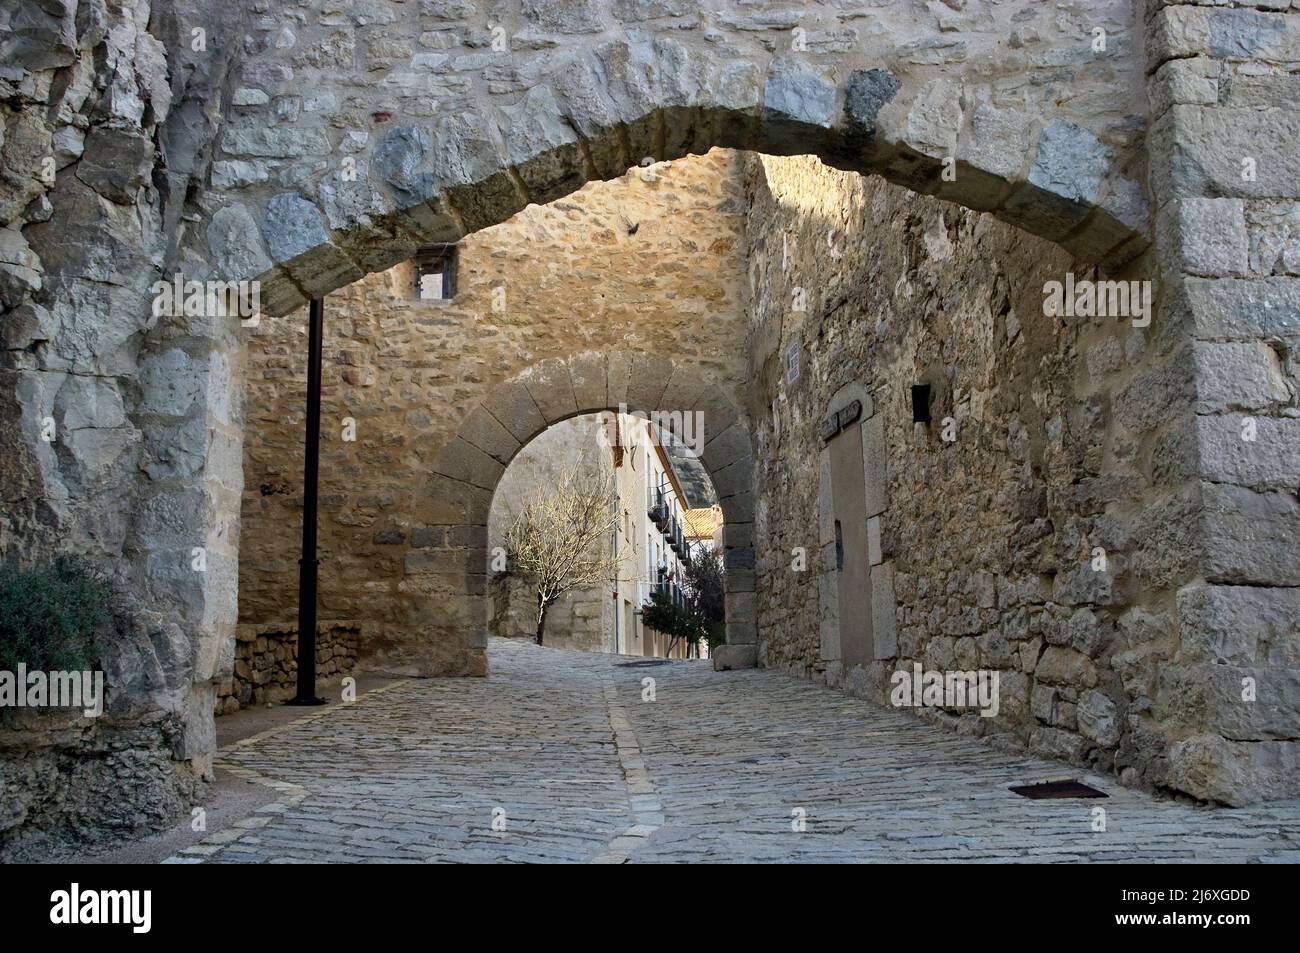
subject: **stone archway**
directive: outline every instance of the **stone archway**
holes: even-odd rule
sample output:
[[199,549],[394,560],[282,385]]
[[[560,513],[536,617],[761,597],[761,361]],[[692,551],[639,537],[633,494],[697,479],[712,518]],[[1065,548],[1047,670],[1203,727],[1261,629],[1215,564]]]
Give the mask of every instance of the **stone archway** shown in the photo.
[[[441,7],[377,4],[325,14],[261,35],[218,71],[196,73],[195,86],[230,104],[207,134],[211,152],[193,165],[195,199],[174,257],[186,279],[258,282],[263,310],[275,316],[408,258],[423,244],[449,242],[635,166],[725,146],[778,154],[815,154],[825,162],[988,212],[1088,259],[1119,268],[1150,246],[1150,217],[1143,184],[1144,72],[1132,3],[1116,0],[1076,23],[1020,27],[1037,15],[1028,1],[986,23],[976,11],[952,11],[931,23],[875,6],[822,2],[752,15],[669,0],[621,3],[526,0],[499,9],[465,0]],[[164,594],[193,637],[197,665],[186,706],[201,721],[235,620],[238,462],[240,362],[237,329],[223,321],[160,322],[140,348],[143,399],[131,418],[179,464],[139,493],[130,551],[143,591]],[[198,579],[171,570],[198,541],[216,570]],[[434,525],[480,526],[455,514],[471,506],[472,489],[457,489]],[[424,665],[393,644],[386,653],[394,670],[420,670]],[[1105,56],[1093,50],[1093,25],[1117,39]],[[1016,39],[1014,63],[1002,63],[1008,34]],[[204,505],[176,507],[187,492]],[[416,613],[411,623],[443,624]],[[151,531],[162,513],[166,533]]]
[[[712,481],[724,515],[724,557],[727,570],[727,646],[722,662],[735,667],[754,665],[757,633],[754,621],[754,466],[748,424],[718,383],[671,359],[643,352],[587,352],[543,361],[496,386],[465,415],[455,435],[435,456],[426,507],[419,516],[442,543],[436,547],[412,547],[406,558],[413,584],[407,587],[412,625],[404,634],[375,647],[371,664],[386,671],[419,675],[438,670],[449,653],[470,659],[467,674],[485,674],[488,609],[487,591],[487,526],[493,491],[514,456],[538,434],[553,424],[584,414],[623,409],[655,419],[679,419],[691,413],[702,428],[702,463]],[[436,641],[438,662],[431,664],[425,658]]]
[[[1167,428],[1185,495],[1171,505],[1188,557],[1169,571],[1174,581],[1208,580],[1212,592],[1189,595],[1236,606],[1255,585],[1279,600],[1300,580],[1293,559],[1253,560],[1250,542],[1212,547],[1210,538],[1251,541],[1260,515],[1277,533],[1279,553],[1294,552],[1295,503],[1272,484],[1272,470],[1234,442],[1242,406],[1262,407],[1271,426],[1289,427],[1272,402],[1226,397],[1213,369],[1228,360],[1267,365],[1266,338],[1294,336],[1295,278],[1251,254],[1268,225],[1250,215],[1267,201],[1296,197],[1284,65],[1295,60],[1295,12],[1108,0],[1074,11],[1025,2],[915,14],[850,0],[759,10],[668,0],[379,3],[300,11],[287,23],[181,2],[154,17],[112,10],[81,25],[74,8],[34,12],[12,46],[16,90],[5,138],[23,151],[6,176],[3,207],[6,332],[3,415],[14,502],[5,552],[29,556],[67,547],[102,556],[130,594],[134,619],[114,663],[123,726],[149,726],[164,797],[173,798],[211,763],[213,682],[235,622],[241,371],[237,330],[211,316],[156,320],[148,284],[156,277],[263,281],[265,309],[277,315],[409,255],[419,243],[453,239],[637,163],[725,144],[779,153],[803,152],[992,213],[1090,260],[1120,265],[1151,243],[1143,179],[1148,173],[1161,248],[1165,342],[1134,374],[1135,404],[1174,406]],[[1217,721],[1184,743],[1184,789],[1227,798],[1238,785],[1218,780],[1219,767],[1236,759],[1235,777],[1268,773],[1294,742],[1224,744]],[[93,411],[56,450],[39,432],[93,383]],[[1219,636],[1227,614],[1182,613]],[[207,573],[185,569],[195,546],[207,552]],[[94,82],[58,82],[69,63]],[[1242,160],[1259,157],[1258,175],[1242,175]]]
[[[844,4],[819,3],[754,18],[718,12],[701,38],[692,34],[705,23],[682,21],[696,4],[623,3],[613,16],[596,0],[571,5],[525,0],[518,12],[491,13],[475,2],[454,4],[428,21],[410,11],[384,11],[385,38],[405,23],[408,36],[439,45],[482,30],[493,53],[411,53],[406,71],[387,53],[388,76],[377,85],[361,81],[364,69],[334,50],[348,16],[307,29],[284,49],[270,44],[249,55],[217,148],[207,212],[193,243],[217,276],[261,280],[273,314],[409,257],[420,244],[452,241],[506,219],[531,203],[551,203],[592,180],[616,177],[639,163],[672,159],[720,146],[777,154],[814,154],[837,167],[870,174],[1001,218],[1089,260],[1122,265],[1149,245],[1149,212],[1140,176],[1139,134],[1143,114],[1142,65],[1133,52],[1130,4],[1118,1],[1070,29],[1015,30],[1017,9],[1001,14],[1008,22],[981,28],[978,14],[954,12],[928,29],[884,9],[845,12]],[[1026,53],[1019,65],[1041,82],[1009,93],[999,81],[1000,29],[1014,33]],[[913,40],[897,44],[861,38],[857,21],[870,16]],[[307,75],[314,81],[314,94],[281,122],[275,108]],[[1096,29],[1117,35],[1110,55],[1094,48]],[[980,38],[977,51],[947,35],[964,27]],[[1082,64],[1065,78],[1051,58]],[[301,65],[303,47],[329,69]],[[496,78],[485,89],[470,80],[485,73]],[[498,52],[495,39],[519,41]],[[1070,98],[1054,92],[1068,82]]]

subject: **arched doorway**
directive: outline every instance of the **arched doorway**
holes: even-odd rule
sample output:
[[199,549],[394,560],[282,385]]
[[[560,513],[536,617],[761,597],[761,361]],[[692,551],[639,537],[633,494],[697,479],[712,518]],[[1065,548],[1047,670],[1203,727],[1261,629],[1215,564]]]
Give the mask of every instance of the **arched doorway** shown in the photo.
[[[486,647],[489,614],[487,528],[493,490],[517,453],[547,427],[581,415],[611,411],[640,415],[655,425],[687,433],[700,446],[700,460],[714,486],[723,515],[723,550],[726,569],[727,632],[724,665],[754,665],[758,632],[754,623],[753,456],[748,427],[729,399],[698,373],[655,355],[624,352],[585,352],[566,359],[547,360],[496,386],[465,418],[455,437],[436,455],[430,487],[430,512],[442,515],[442,539],[483,541],[481,548],[450,543],[428,553],[421,564],[429,575],[459,574],[466,560],[478,561],[479,573],[469,573],[463,591],[445,595],[453,601],[446,615],[452,621],[433,630],[441,640],[456,640],[481,653]],[[413,646],[399,650],[416,652],[426,634],[412,633]]]

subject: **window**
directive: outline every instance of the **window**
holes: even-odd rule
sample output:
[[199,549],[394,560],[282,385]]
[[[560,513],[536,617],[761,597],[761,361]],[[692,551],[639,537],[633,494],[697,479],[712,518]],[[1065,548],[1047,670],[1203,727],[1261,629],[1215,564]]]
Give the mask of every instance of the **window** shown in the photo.
[[912,385],[911,391],[913,423],[930,423],[931,419],[930,405],[931,401],[931,386],[927,384]]
[[451,300],[456,292],[456,276],[457,246],[449,243],[424,247],[415,258],[415,297],[420,300]]

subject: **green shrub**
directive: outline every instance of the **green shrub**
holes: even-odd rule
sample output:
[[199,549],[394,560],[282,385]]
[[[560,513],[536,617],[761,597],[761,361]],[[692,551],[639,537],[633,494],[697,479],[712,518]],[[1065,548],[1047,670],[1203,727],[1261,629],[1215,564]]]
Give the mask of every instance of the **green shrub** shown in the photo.
[[110,620],[108,586],[80,558],[63,556],[50,563],[28,569],[10,565],[0,566],[0,670],[16,671],[18,663],[24,663],[29,670],[62,671],[88,670],[96,657],[96,635]]

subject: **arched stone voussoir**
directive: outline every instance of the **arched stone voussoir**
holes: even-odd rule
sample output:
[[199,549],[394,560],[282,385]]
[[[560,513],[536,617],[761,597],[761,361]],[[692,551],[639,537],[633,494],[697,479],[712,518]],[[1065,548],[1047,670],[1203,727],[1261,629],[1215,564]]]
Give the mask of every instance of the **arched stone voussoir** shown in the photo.
[[744,455],[728,465],[719,469],[709,469],[708,471],[716,493],[721,499],[742,492],[754,492],[754,468],[752,456]]
[[755,506],[753,494],[748,489],[719,499],[719,504],[723,512],[724,521],[735,521],[741,523],[750,523],[754,521],[755,515]]
[[508,380],[496,386],[483,401],[482,405],[510,434],[522,447],[549,425],[527,388],[520,380]]
[[310,296],[324,295],[364,276],[365,272],[334,242],[326,229],[324,216],[318,206],[295,192],[281,192],[270,199],[263,214],[261,229],[271,261],[283,270],[302,292]]
[[709,419],[706,415],[704,422],[706,441],[701,459],[710,472],[717,472],[729,467],[739,461],[747,461],[747,466],[753,467],[753,453],[751,436],[749,430],[741,421],[734,420],[719,432],[715,432],[709,429]]
[[522,446],[512,433],[484,406],[479,405],[472,410],[458,429],[459,436],[486,453],[506,466]]
[[626,403],[630,411],[651,412],[661,409],[661,401],[674,369],[674,363],[666,356],[644,352],[636,352],[632,356],[627,382]]
[[578,413],[584,413],[608,410],[612,406],[608,400],[607,383],[608,365],[605,355],[601,352],[582,352],[566,359],[576,406]]
[[671,412],[685,412],[693,411],[697,402],[712,385],[700,374],[692,369],[679,364],[675,366],[661,396],[659,409]]
[[550,358],[533,365],[514,378],[525,386],[548,426],[576,415],[579,409],[575,397],[567,361],[560,358]]
[[[251,51],[242,65],[245,101],[225,122],[213,161],[209,207],[220,210],[233,202],[266,212],[259,220],[271,264],[282,268],[305,296],[322,294],[404,258],[419,244],[449,241],[506,220],[531,202],[553,202],[595,178],[614,178],[636,165],[726,146],[784,154],[813,154],[838,167],[882,175],[896,183],[995,214],[1093,260],[1130,257],[1145,248],[1146,218],[1138,176],[1147,108],[1141,44],[1118,40],[1108,53],[1093,51],[1075,23],[1038,21],[1028,33],[1018,27],[1033,4],[977,5],[922,18],[893,4],[870,4],[848,17],[843,0],[822,0],[765,11],[654,0],[567,4],[529,0],[504,19],[510,46],[490,52],[455,28],[440,34],[447,49],[392,52],[382,64],[347,60],[312,70],[311,107],[286,113],[285,104],[303,96],[303,43],[320,44],[344,27],[325,14],[306,14],[297,46]],[[430,31],[425,5],[386,5],[394,20],[384,31],[395,40]],[[466,0],[445,10],[447,26],[488,15],[486,0]],[[1005,37],[1014,31],[1020,43],[1008,54]]]
[[490,511],[492,495],[490,490],[442,474],[434,473],[430,475],[428,487],[429,493],[416,513],[412,514],[413,524],[432,526],[486,525]]
[[490,491],[494,489],[504,471],[505,467],[501,462],[458,435],[442,447],[434,458],[432,468],[435,473]]
[[543,205],[580,189],[588,181],[587,168],[578,134],[563,114],[550,87],[545,85],[538,85],[529,90],[519,102],[500,108],[505,117],[503,128],[507,157],[527,192],[529,200]]

